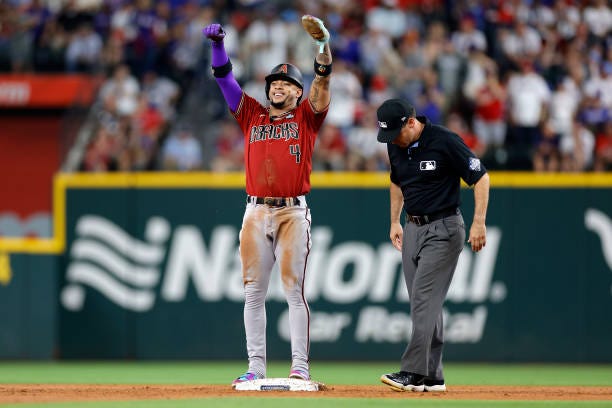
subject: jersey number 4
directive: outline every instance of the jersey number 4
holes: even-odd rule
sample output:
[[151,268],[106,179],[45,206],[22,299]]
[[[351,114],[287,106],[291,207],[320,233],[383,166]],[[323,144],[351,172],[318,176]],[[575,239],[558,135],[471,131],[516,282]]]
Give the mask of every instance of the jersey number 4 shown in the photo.
[[300,163],[301,155],[300,148],[301,147],[297,144],[293,145],[289,145],[289,148],[290,154],[296,156],[296,163]]

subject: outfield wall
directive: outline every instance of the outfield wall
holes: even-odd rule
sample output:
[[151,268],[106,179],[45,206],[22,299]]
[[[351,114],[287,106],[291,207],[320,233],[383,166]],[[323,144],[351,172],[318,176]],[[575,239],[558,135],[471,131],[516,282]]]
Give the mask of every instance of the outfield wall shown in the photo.
[[[0,305],[4,316],[0,323],[0,358],[245,359],[238,235],[245,203],[243,179],[240,175],[201,175],[143,174],[139,175],[62,175],[56,182],[56,204],[65,206],[65,213],[57,215],[58,236],[65,236],[65,250],[59,256],[11,254],[11,278],[0,289]],[[493,173],[486,248],[476,255],[465,245],[446,303],[446,361],[519,361],[612,362],[612,175],[545,176]],[[388,243],[388,177],[383,174],[346,175],[313,175],[313,190],[307,199],[312,211],[312,249],[307,269],[306,293],[311,309],[311,358],[319,360],[398,360],[410,333],[409,305],[400,269],[401,255]],[[268,356],[272,359],[289,359],[286,305],[277,278],[272,282],[268,302]],[[465,187],[462,191],[464,217],[469,228],[473,209],[473,192]]]

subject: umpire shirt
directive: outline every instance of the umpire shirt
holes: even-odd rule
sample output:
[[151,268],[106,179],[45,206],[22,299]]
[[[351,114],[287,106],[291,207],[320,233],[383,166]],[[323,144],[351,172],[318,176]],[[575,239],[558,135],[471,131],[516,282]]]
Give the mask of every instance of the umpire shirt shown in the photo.
[[460,136],[441,126],[432,124],[424,115],[415,118],[425,125],[419,139],[406,148],[402,148],[392,143],[387,144],[388,151],[391,167],[390,177],[392,182],[400,187],[403,194],[405,211],[411,215],[429,215],[460,207],[460,178],[464,180],[468,185],[472,186],[486,173],[486,169],[477,157],[465,144]]

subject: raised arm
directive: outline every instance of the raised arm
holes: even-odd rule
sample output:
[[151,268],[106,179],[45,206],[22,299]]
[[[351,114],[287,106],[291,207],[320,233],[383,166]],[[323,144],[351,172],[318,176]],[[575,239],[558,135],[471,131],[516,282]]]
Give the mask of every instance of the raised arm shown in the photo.
[[330,82],[330,76],[332,69],[332,57],[329,42],[330,36],[322,21],[316,17],[309,15],[302,16],[302,24],[304,28],[311,36],[319,47],[319,52],[315,58],[314,67],[315,77],[312,83],[309,94],[309,100],[315,111],[319,112],[325,110],[329,105],[331,98],[329,86]]
[[232,65],[226,52],[223,41],[226,34],[221,25],[214,23],[204,28],[203,33],[211,42],[212,49],[211,62],[214,77],[222,92],[230,110],[234,113],[239,105],[242,95],[242,90],[232,73]]
[[329,105],[331,98],[329,86],[330,84],[330,75],[323,76],[318,73],[322,69],[317,66],[328,69],[331,74],[332,55],[328,44],[325,44],[323,52],[317,55],[315,61],[315,77],[312,83],[309,95],[309,100],[315,110],[319,112],[325,110]]

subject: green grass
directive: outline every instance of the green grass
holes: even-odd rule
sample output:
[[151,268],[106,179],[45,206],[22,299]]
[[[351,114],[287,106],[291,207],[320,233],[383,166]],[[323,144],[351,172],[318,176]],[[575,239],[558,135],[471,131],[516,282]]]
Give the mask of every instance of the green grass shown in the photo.
[[[0,384],[18,383],[77,384],[227,384],[246,369],[246,362],[44,362],[0,361]],[[225,407],[231,408],[250,407],[259,402],[267,408],[308,407],[326,408],[401,407],[448,407],[452,408],[475,407],[511,408],[570,407],[601,407],[612,408],[612,401],[485,401],[390,399],[359,398],[355,399],[269,398],[263,397],[254,399],[239,397],[184,400],[172,400],[109,402],[50,403],[44,407],[66,408],[71,407],[158,408]],[[448,363],[445,368],[446,382],[450,385],[530,385],[556,386],[603,386],[612,387],[612,365],[510,364],[470,364]],[[379,383],[380,374],[398,370],[397,362],[336,363],[330,362],[312,362],[312,373],[314,378],[329,385],[356,384],[370,385]],[[288,362],[273,362],[268,365],[268,377],[283,377],[287,375],[289,368]],[[40,404],[10,404],[1,406],[20,408],[40,407]]]
[[[68,362],[5,362],[0,362],[0,383],[50,383],[113,384],[228,384],[246,369],[246,362]],[[547,385],[612,386],[612,365],[510,364],[468,364],[450,363],[445,366],[446,381],[450,384],[473,385]],[[332,362],[312,362],[311,367],[313,378],[328,384],[379,384],[379,378],[381,374],[398,370],[398,364],[391,362],[338,363]],[[268,365],[268,377],[285,377],[289,371],[289,363],[273,362]]]

